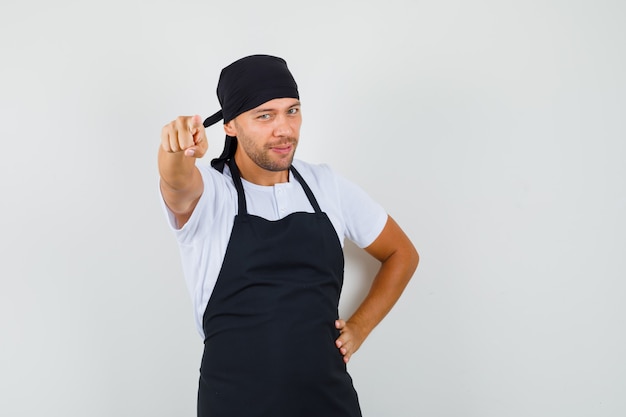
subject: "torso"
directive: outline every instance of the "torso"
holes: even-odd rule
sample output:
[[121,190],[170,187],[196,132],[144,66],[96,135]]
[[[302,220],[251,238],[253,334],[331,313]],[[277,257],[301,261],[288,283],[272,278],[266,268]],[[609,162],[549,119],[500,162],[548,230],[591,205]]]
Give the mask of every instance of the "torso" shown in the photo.
[[[179,244],[183,271],[193,303],[198,332],[203,336],[202,318],[222,264],[237,211],[237,194],[227,167],[223,175],[210,167],[199,166],[205,186],[205,191],[191,217],[184,228],[175,231]],[[297,160],[293,163],[306,180],[323,210],[328,215],[341,246],[345,237],[352,240],[359,246],[366,246],[377,237],[384,226],[387,216],[383,208],[372,200],[358,187],[337,175],[326,165],[313,165]],[[278,184],[272,187],[260,186],[242,180],[249,213],[273,221],[281,219],[292,213],[314,211],[297,179],[290,175],[289,182]],[[173,225],[171,214],[169,223]]]
[[301,183],[315,213],[296,212],[274,222],[247,213],[243,187],[238,181],[236,169],[233,165],[239,193],[239,213],[235,219],[225,258],[216,284],[204,314],[205,350],[202,363],[199,396],[199,416],[258,417],[268,416],[277,417],[357,417],[361,416],[357,396],[341,356],[334,344],[339,332],[334,327],[343,279],[343,252],[332,223],[321,210],[306,183]]

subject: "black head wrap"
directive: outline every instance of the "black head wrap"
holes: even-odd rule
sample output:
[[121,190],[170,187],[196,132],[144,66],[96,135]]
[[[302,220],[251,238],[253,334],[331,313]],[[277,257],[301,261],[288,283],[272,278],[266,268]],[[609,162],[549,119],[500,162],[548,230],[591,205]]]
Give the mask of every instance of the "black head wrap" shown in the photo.
[[[299,99],[297,85],[285,62],[282,58],[266,55],[252,55],[238,60],[222,69],[217,88],[217,96],[222,109],[206,119],[203,124],[206,128],[223,119],[225,124],[239,115],[260,105],[270,100],[278,98],[294,98]],[[211,164],[215,169],[222,171],[226,161],[233,157],[237,146],[237,138],[226,135],[224,149],[220,157],[212,160]]]

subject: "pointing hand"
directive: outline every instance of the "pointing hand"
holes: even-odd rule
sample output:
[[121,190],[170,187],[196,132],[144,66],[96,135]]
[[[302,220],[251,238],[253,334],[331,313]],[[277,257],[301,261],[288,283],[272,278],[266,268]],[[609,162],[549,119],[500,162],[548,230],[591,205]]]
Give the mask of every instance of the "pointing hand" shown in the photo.
[[172,153],[184,152],[184,156],[199,158],[203,157],[208,149],[208,143],[205,130],[200,115],[192,116],[180,116],[170,123],[163,127],[161,134],[161,146],[165,152]]

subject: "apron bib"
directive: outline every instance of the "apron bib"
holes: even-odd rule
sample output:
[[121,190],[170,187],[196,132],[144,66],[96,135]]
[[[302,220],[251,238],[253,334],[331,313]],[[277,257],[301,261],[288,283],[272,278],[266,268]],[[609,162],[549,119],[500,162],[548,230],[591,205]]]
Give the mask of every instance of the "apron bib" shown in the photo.
[[338,315],[338,306],[343,280],[344,257],[340,242],[329,218],[321,210],[309,187],[293,166],[290,170],[303,188],[315,213],[295,212],[275,222],[248,213],[242,184],[237,166],[231,158],[229,165],[237,191],[239,207],[220,273],[203,317],[205,344],[201,367],[198,397],[198,417],[360,417],[361,413],[356,393],[342,357],[335,345],[339,332],[334,325]]

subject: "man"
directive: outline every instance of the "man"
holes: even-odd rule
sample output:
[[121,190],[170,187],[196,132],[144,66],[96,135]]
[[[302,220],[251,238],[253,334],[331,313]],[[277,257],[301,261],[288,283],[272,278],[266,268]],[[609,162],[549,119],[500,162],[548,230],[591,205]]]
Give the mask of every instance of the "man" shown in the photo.
[[[222,109],[203,122],[198,116],[182,116],[163,127],[158,158],[161,192],[170,221],[179,242],[185,277],[193,300],[197,326],[205,342],[198,392],[198,416],[238,417],[361,417],[357,395],[345,365],[399,298],[418,265],[418,255],[411,242],[391,217],[359,188],[333,172],[327,165],[311,165],[294,159],[302,118],[297,86],[283,58],[255,54],[241,59],[222,69],[216,92]],[[343,279],[343,241],[346,236],[382,263],[365,300],[348,320],[339,319],[337,310]],[[226,138],[224,152],[207,167],[194,164],[209,149],[204,128],[223,119]]]

